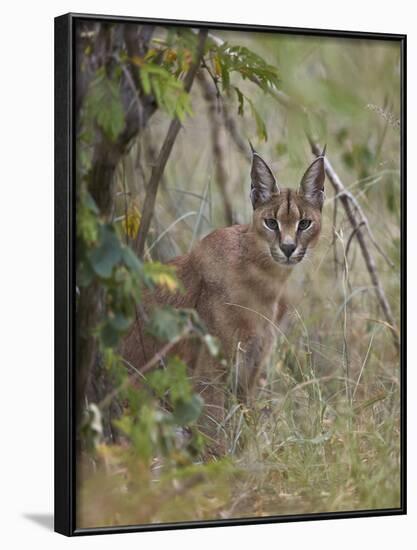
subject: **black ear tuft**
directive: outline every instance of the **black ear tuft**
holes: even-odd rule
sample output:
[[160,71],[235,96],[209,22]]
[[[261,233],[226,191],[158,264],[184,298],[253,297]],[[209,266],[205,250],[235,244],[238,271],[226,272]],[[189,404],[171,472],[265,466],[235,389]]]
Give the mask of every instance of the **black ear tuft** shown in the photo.
[[300,193],[304,195],[307,200],[317,207],[321,209],[324,201],[324,189],[325,171],[324,158],[326,147],[324,147],[323,153],[312,162],[306,171],[300,183]]
[[250,142],[249,142],[252,152],[251,181],[251,191],[250,195],[252,203],[254,209],[271,199],[272,193],[279,193],[279,191],[276,180],[271,170],[264,160],[259,155],[253,148]]

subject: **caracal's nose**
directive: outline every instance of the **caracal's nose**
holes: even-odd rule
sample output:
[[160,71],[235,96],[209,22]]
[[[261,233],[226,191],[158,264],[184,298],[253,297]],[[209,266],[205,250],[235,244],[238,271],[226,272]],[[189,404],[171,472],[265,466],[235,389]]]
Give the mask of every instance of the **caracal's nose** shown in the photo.
[[297,246],[293,243],[290,244],[286,243],[281,243],[280,246],[280,248],[287,258],[290,258],[296,247]]

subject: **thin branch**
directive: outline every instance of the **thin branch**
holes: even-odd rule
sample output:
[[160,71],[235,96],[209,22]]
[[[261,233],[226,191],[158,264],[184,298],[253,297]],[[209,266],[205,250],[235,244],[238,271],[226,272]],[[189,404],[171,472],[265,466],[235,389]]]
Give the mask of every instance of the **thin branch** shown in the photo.
[[335,200],[334,203],[333,210],[332,233],[332,242],[333,254],[335,273],[337,277],[338,274],[338,269],[339,263],[337,251],[336,228],[337,223],[338,205],[338,201]]
[[[343,356],[346,374],[346,378],[350,380],[350,358],[348,342],[348,312],[347,303],[348,305],[347,296],[347,288],[349,285],[349,266],[347,258],[346,250],[342,236],[336,233],[337,238],[340,240],[343,248],[343,262],[344,268],[342,281],[343,285],[344,300],[343,307],[344,318],[343,319]],[[352,403],[352,394],[350,385],[346,383],[346,395],[349,403]]]
[[[156,164],[153,168],[149,182],[146,188],[146,194],[141,215],[141,223],[136,242],[136,250],[139,257],[143,256],[146,240],[149,230],[154,210],[158,188],[163,173],[181,126],[179,119],[176,116],[171,122],[166,136],[158,157]],[[198,36],[198,45],[195,59],[188,72],[184,80],[184,90],[189,93],[200,65],[204,50],[205,41],[208,33],[207,29],[200,29]]]
[[361,219],[361,221],[366,228],[370,240],[377,250],[385,260],[391,268],[395,267],[393,262],[391,261],[377,242],[370,227],[369,222],[362,209],[360,205],[356,199],[353,194],[346,190],[347,195],[349,199],[354,205]]
[[202,89],[204,99],[207,103],[208,115],[211,132],[211,142],[216,174],[216,182],[219,188],[223,201],[226,223],[230,226],[233,222],[233,218],[232,199],[229,192],[228,185],[228,176],[226,166],[226,160],[224,152],[225,148],[225,144],[223,124],[222,106],[219,102],[218,91],[211,83],[206,73],[202,71],[198,76],[198,81]]
[[202,67],[204,67],[207,71],[210,76],[216,90],[216,97],[221,99],[221,95],[220,90],[218,84],[218,77],[215,76],[212,72],[210,68],[203,57],[202,60]]
[[242,139],[241,134],[237,126],[236,122],[234,118],[230,113],[228,105],[223,101],[223,111],[224,123],[226,128],[234,142],[237,148],[244,157],[250,162],[251,160],[251,154],[246,140]]
[[354,237],[361,226],[362,227],[365,223],[362,219],[362,221],[358,223],[358,224],[352,231],[348,239],[346,246],[346,254],[345,252],[346,257],[348,257],[348,253],[352,242]]
[[[353,204],[343,184],[327,157],[325,157],[325,168],[326,174],[330,182],[338,194],[347,216],[353,228],[357,228],[356,235],[361,251],[379,302],[388,324],[395,328],[391,332],[397,352],[400,345],[397,327],[389,304],[379,278],[375,262],[366,242],[363,227],[358,227],[359,222],[357,220],[352,206]],[[309,136],[309,139],[313,154],[317,156],[321,155],[322,150]],[[366,219],[361,209],[357,211],[362,214],[364,221]]]
[[128,205],[128,193],[126,184],[125,163],[123,159],[122,166],[123,171],[122,178],[124,205],[124,217],[125,233],[125,237],[126,245],[129,245],[129,228]]

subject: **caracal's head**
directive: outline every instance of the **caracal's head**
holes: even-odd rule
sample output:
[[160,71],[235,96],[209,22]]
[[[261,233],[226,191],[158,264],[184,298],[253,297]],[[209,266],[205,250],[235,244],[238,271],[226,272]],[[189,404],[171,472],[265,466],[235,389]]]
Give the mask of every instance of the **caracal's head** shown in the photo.
[[324,200],[324,181],[325,177],[324,158],[324,152],[312,162],[305,172],[297,189],[281,188],[266,162],[252,148],[251,187],[251,199],[253,207],[253,227],[259,239],[265,242],[268,246],[272,259],[279,264],[287,266],[292,266],[302,261],[308,251],[317,243],[321,228],[321,213]]

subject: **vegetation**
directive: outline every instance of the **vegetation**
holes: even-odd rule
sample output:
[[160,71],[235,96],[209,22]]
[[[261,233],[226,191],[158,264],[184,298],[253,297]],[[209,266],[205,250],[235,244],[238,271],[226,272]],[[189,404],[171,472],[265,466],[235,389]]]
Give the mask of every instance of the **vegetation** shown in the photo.
[[[78,527],[118,525],[399,507],[400,501],[400,384],[399,357],[395,342],[400,315],[400,141],[399,124],[400,102],[399,45],[389,42],[216,31],[93,23],[88,22],[77,27],[77,301]],[[392,323],[385,316],[357,239],[365,228],[353,226],[328,180],[323,234],[315,254],[295,269],[289,285],[291,304],[285,325],[277,330],[276,347],[263,377],[256,406],[250,411],[239,404],[231,386],[227,420],[221,428],[227,437],[229,452],[223,459],[206,459],[204,438],[196,426],[203,402],[193,391],[186,365],[170,352],[175,343],[186,338],[196,339],[215,356],[222,352],[194,311],[162,308],[147,320],[147,329],[160,340],[162,353],[138,370],[122,359],[117,348],[138,314],[144,289],[162,286],[171,291],[179,287],[174,271],[162,262],[185,251],[216,226],[250,221],[248,139],[273,163],[281,183],[295,188],[312,153],[306,134],[316,143],[327,144],[328,156],[339,177],[362,210],[379,250],[368,240],[380,284],[392,312]]]

